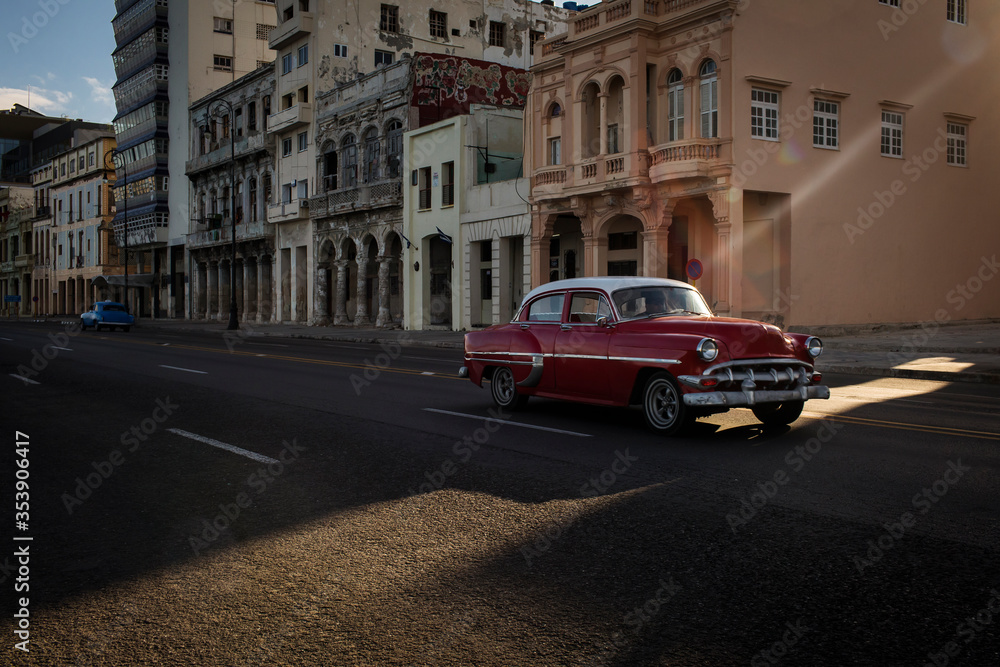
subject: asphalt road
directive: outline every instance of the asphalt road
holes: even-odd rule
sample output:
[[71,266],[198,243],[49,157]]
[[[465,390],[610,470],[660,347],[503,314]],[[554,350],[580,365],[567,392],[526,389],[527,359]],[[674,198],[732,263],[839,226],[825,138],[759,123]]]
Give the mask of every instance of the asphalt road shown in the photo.
[[[533,400],[525,412],[497,415],[485,390],[456,377],[462,354],[457,350],[142,332],[68,335],[53,325],[0,324],[0,382],[8,455],[3,456],[0,570],[4,620],[0,664],[49,665],[995,665],[1000,664],[1000,388],[989,386],[827,375],[834,399],[814,402],[791,428],[764,432],[746,409],[705,419],[685,438],[661,439],[645,432],[639,412]],[[14,498],[17,470],[26,464],[27,497]],[[14,502],[29,502],[28,517],[17,517]]]

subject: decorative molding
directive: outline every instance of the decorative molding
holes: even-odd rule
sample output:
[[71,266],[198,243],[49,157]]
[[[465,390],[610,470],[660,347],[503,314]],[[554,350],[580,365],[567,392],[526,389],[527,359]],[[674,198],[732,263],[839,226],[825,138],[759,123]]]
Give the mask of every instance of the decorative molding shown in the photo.
[[850,93],[835,91],[818,87],[810,88],[810,92],[817,97],[833,99],[839,101],[849,97]]
[[756,84],[776,88],[784,88],[790,86],[792,82],[772,78],[753,75],[749,75],[744,78],[752,84]]
[[902,111],[904,112],[913,108],[913,104],[908,104],[887,100],[881,100],[877,103],[882,107],[892,110]]

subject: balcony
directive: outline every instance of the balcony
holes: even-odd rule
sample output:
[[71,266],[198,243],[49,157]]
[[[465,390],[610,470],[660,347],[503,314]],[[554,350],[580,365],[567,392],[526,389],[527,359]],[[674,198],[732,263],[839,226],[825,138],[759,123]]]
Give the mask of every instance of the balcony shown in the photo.
[[344,212],[402,205],[402,180],[394,179],[331,191],[314,196],[310,200],[310,218],[322,218]]
[[[195,249],[232,243],[232,232],[231,219],[226,219],[219,229],[203,229],[187,235],[186,245],[190,249]],[[274,238],[274,228],[265,221],[259,220],[252,222],[238,223],[236,229],[236,240],[239,242]]]
[[14,263],[13,261],[5,261],[0,263],[0,273],[7,273],[11,272],[15,270]]
[[560,165],[556,165],[543,168],[535,171],[533,192],[537,195],[546,194],[556,194],[562,191],[567,180],[567,167]]
[[20,255],[15,257],[14,264],[14,268],[27,268],[32,266],[33,255],[29,254]]
[[211,151],[187,161],[185,173],[190,175],[213,168],[224,167],[228,168],[231,158],[231,153],[235,152],[236,158],[259,151],[266,150],[264,132],[256,131],[251,134],[246,134],[242,137],[237,137],[233,146],[230,145],[230,140],[226,138],[219,141],[217,147]]
[[672,179],[704,177],[709,178],[719,175],[714,171],[724,169],[731,161],[731,140],[697,138],[662,145],[650,148],[651,165],[649,169],[649,177],[654,183]]
[[292,201],[268,206],[267,222],[272,223],[280,223],[299,221],[309,219],[310,199],[299,199]]
[[270,36],[268,43],[271,50],[279,50],[294,40],[307,35],[314,31],[314,14],[310,12],[297,11],[292,17],[285,20],[272,30]]
[[313,116],[313,109],[311,104],[305,103],[300,103],[282,111],[269,115],[267,122],[267,132],[270,134],[275,134],[299,127],[311,125]]

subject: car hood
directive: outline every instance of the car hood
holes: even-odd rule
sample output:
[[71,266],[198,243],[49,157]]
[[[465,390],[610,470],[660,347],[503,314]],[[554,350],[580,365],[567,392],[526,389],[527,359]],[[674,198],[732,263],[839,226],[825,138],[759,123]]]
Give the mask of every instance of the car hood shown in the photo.
[[712,338],[726,350],[731,359],[783,357],[795,356],[794,342],[783,334],[777,326],[747,319],[707,316],[686,316],[671,315],[656,318],[630,321],[619,324],[619,331],[635,334],[659,334],[686,335]]

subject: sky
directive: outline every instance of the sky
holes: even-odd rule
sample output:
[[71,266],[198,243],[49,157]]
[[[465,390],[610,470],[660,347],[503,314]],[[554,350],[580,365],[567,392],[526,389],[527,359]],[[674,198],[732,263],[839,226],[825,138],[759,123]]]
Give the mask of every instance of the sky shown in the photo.
[[[86,121],[110,123],[116,114],[112,90],[116,78],[111,57],[115,44],[111,22],[115,14],[114,2],[110,0],[3,0],[0,11],[0,109],[9,109],[17,102],[47,115],[80,118]],[[30,104],[27,100],[30,86]]]

